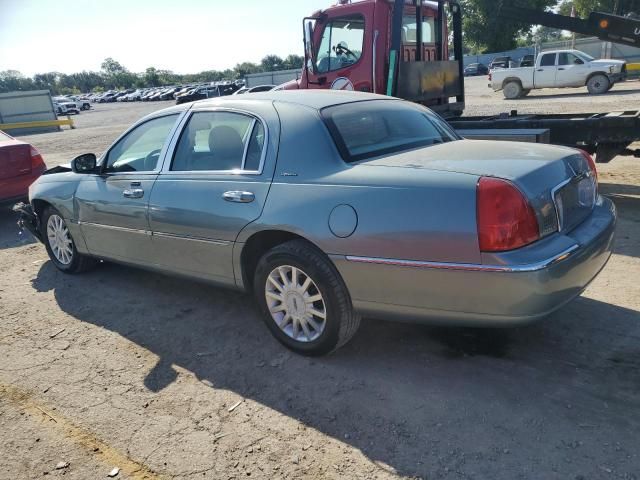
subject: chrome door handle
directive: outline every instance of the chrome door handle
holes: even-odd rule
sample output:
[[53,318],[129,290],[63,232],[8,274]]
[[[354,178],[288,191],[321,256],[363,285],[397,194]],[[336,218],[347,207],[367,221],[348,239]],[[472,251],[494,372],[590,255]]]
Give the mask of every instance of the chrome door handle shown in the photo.
[[142,198],[144,195],[144,190],[140,188],[133,188],[131,189],[125,189],[123,192],[123,196],[126,198]]
[[250,203],[255,200],[255,196],[252,192],[240,191],[228,191],[223,194],[223,199],[230,202],[245,203]]

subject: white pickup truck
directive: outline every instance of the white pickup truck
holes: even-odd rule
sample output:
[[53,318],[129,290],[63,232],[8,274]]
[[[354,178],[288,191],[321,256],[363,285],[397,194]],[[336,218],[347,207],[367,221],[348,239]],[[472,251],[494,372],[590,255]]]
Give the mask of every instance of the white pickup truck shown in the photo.
[[506,69],[496,69],[491,71],[489,77],[491,82],[489,86],[495,91],[502,90],[506,99],[516,99],[527,95],[532,89],[574,87],[586,86],[590,94],[601,94],[607,92],[616,83],[622,81],[626,78],[626,62],[619,60],[597,60],[585,53],[577,50],[556,50],[542,52],[538,56],[534,67],[526,67]]

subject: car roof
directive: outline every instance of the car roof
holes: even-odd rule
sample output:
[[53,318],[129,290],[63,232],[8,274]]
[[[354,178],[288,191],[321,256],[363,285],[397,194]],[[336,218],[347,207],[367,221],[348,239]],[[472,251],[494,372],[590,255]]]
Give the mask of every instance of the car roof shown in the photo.
[[199,108],[225,106],[232,103],[237,107],[241,107],[243,104],[248,105],[257,101],[262,102],[281,102],[292,103],[318,110],[331,106],[356,102],[374,100],[393,100],[393,97],[362,92],[329,90],[283,90],[279,91],[272,91],[252,93],[242,96],[235,96],[231,95],[202,100],[196,102],[174,106],[153,113],[145,118],[149,118],[173,112],[183,111],[195,106]]

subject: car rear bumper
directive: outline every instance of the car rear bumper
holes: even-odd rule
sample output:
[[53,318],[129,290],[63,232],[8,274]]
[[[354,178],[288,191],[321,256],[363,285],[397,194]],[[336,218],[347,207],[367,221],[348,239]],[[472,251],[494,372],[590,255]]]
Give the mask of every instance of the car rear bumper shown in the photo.
[[518,251],[492,256],[489,263],[479,265],[426,262],[373,258],[331,256],[351,293],[354,306],[364,316],[460,326],[510,326],[527,323],[544,317],[578,296],[605,266],[612,253],[616,219],[615,207],[610,200],[601,198],[591,216],[567,235],[557,234]]

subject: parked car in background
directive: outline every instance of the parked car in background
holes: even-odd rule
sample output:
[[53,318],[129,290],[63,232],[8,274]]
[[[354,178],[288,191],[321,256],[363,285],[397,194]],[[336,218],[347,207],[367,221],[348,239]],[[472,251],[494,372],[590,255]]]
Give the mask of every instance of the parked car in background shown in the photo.
[[487,66],[481,63],[473,63],[469,65],[464,69],[464,76],[475,76],[486,75],[490,72]]
[[43,159],[37,149],[28,143],[16,139],[4,132],[0,130],[0,204],[4,204],[22,199],[26,199],[29,187],[46,169]]
[[75,103],[79,110],[89,110],[91,107],[90,101],[88,99],[82,98],[78,96],[67,96],[66,98],[67,100]]
[[176,97],[176,105],[178,105],[191,102],[208,98],[219,97],[219,91],[218,87],[210,85],[211,86],[204,86],[198,87]]
[[80,110],[78,106],[75,102],[70,100],[65,97],[54,97],[52,100],[55,108],[58,115],[75,114],[79,114]]
[[233,95],[241,95],[246,93],[249,89],[249,88],[242,86],[244,87],[239,88]]
[[275,85],[260,85],[258,86],[252,87],[248,89],[245,93],[253,93],[266,92],[272,90],[277,86]]
[[546,316],[580,294],[606,264],[612,252],[616,215],[612,201],[599,195],[595,162],[583,151],[549,145],[462,139],[439,117],[425,107],[389,97],[356,92],[308,91],[266,92],[205,101],[155,112],[131,127],[98,159],[89,153],[41,177],[30,189],[30,205],[20,205],[22,224],[43,241],[53,265],[65,273],[81,272],[100,258],[196,278],[253,293],[269,329],[280,342],[300,354],[325,355],[346,343],[356,332],[362,316],[480,327],[520,325]]
[[500,68],[507,69],[510,67],[510,63],[512,60],[510,56],[501,56],[493,59],[490,64],[489,67],[490,70],[495,70],[493,69]]
[[626,61],[609,59],[597,60],[585,53],[577,50],[554,50],[540,53],[537,58],[535,66],[491,71],[490,86],[495,91],[502,90],[506,99],[516,99],[526,95],[533,89],[575,87],[586,86],[590,94],[603,94],[612,88],[614,84],[626,80]]

